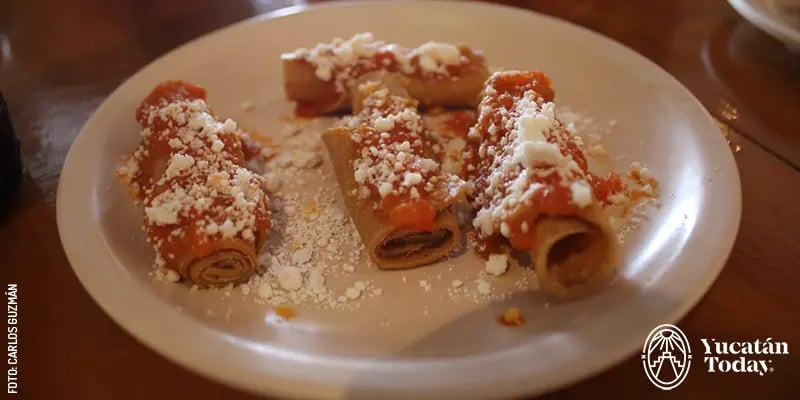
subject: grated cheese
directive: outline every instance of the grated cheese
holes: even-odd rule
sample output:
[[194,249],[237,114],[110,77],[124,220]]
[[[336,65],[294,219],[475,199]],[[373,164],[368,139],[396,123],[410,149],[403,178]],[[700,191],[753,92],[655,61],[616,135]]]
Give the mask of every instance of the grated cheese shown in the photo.
[[[337,38],[328,43],[320,43],[311,49],[301,48],[289,53],[282,54],[282,60],[302,60],[310,64],[314,69],[315,76],[322,81],[334,81],[337,89],[341,92],[348,88],[360,72],[387,68],[409,74],[418,73],[427,77],[446,77],[450,75],[447,67],[460,65],[470,61],[458,47],[451,44],[430,41],[414,49],[407,49],[395,44],[389,44],[375,39],[372,33],[367,32],[356,34],[348,39]],[[379,65],[376,59],[377,54],[383,55],[383,63]]]
[[[489,80],[484,91],[485,96],[478,109],[478,123],[470,130],[469,137],[478,143],[476,151],[467,152],[467,157],[478,165],[477,169],[468,168],[471,192],[471,203],[477,212],[472,224],[483,238],[498,234],[508,238],[513,228],[506,221],[522,208],[531,206],[535,194],[546,186],[541,182],[543,178],[554,175],[558,178],[557,185],[570,189],[575,182],[581,184],[572,190],[572,202],[582,207],[589,205],[592,200],[587,174],[565,149],[570,148],[581,149],[581,143],[565,126],[560,120],[554,103],[544,101],[537,92],[531,89],[519,96],[500,92],[492,85],[495,81],[515,72],[496,72]],[[589,189],[588,199],[583,189]],[[502,104],[511,104],[510,108]]]
[[497,276],[505,274],[508,266],[508,257],[504,254],[491,254],[486,263],[486,272],[492,275]]

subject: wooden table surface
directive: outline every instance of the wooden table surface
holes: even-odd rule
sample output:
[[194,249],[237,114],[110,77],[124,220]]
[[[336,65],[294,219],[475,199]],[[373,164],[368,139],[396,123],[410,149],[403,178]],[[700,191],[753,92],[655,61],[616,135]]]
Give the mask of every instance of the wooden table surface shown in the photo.
[[[147,63],[171,49],[202,34],[293,2],[262,0],[71,0],[0,0],[0,89],[6,97],[22,143],[27,174],[12,213],[0,228],[1,284],[18,283],[20,308],[20,384],[23,399],[248,398],[252,397],[202,378],[170,362],[133,339],[104,314],[79,284],[63,253],[55,222],[55,196],[60,171],[67,149],[87,118],[113,89]],[[631,47],[663,67],[690,89],[720,122],[738,164],[743,190],[743,211],[740,231],[727,265],[704,299],[678,324],[692,340],[703,337],[735,341],[771,338],[789,343],[790,355],[775,358],[773,372],[761,377],[748,374],[709,374],[704,369],[699,348],[688,380],[671,392],[658,391],[646,380],[638,355],[592,378],[546,396],[550,398],[584,399],[599,394],[626,393],[639,398],[800,398],[800,150],[800,58],[741,18],[724,0],[663,0],[641,1],[609,0],[503,1],[555,16],[590,28]]]

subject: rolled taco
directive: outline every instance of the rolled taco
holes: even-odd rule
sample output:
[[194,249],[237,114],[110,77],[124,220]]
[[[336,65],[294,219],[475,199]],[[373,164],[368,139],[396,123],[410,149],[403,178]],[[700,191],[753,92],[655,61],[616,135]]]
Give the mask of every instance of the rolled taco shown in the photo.
[[433,42],[426,43],[416,48],[410,49],[376,40],[371,33],[361,33],[347,40],[336,39],[329,43],[321,43],[311,49],[300,49],[282,55],[282,62],[285,92],[289,100],[296,101],[298,114],[305,116],[314,116],[336,111],[349,111],[353,103],[350,94],[354,83],[366,73],[377,71],[383,71],[401,74],[407,78],[406,87],[411,97],[417,100],[422,107],[436,106],[475,107],[482,85],[488,76],[488,70],[483,55],[467,46]]
[[268,199],[262,188],[263,178],[245,168],[239,129],[233,120],[221,121],[214,116],[205,101],[206,93],[201,87],[180,81],[168,81],[157,86],[142,102],[136,112],[136,119],[142,126],[142,141],[134,152],[117,170],[117,174],[128,186],[130,192],[143,204],[145,213],[144,226],[148,241],[156,250],[156,265],[177,272],[182,278],[204,287],[241,283],[250,278],[256,268],[256,255],[263,246],[271,224]]
[[558,119],[549,78],[537,71],[506,71],[493,74],[485,85],[478,111],[479,119],[468,135],[468,149],[465,153],[469,180],[473,183],[468,197],[476,214],[473,224],[476,230],[479,253],[486,255],[509,249],[530,252],[541,286],[550,293],[565,297],[581,294],[606,282],[612,277],[618,262],[618,242],[596,193],[597,180],[589,171],[581,143]]
[[460,243],[461,231],[453,205],[464,195],[465,183],[457,177],[441,173],[439,164],[428,156],[430,152],[424,140],[424,128],[421,117],[417,111],[417,102],[408,97],[404,89],[377,81],[369,81],[357,86],[359,93],[353,96],[362,102],[354,108],[361,110],[346,122],[346,126],[330,129],[323,136],[348,211],[373,262],[381,269],[401,269],[417,267],[435,262],[448,256]]

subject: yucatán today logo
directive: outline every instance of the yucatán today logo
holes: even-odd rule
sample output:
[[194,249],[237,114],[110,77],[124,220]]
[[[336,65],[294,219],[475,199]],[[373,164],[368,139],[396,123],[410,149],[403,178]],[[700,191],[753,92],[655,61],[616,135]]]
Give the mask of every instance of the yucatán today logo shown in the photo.
[[691,364],[692,358],[690,344],[684,333],[674,325],[664,324],[653,329],[646,339],[641,356],[645,372],[649,380],[657,387],[663,390],[670,390],[681,384],[688,374]]
[[[688,375],[692,362],[691,345],[687,337],[678,327],[668,324],[658,326],[650,332],[644,344],[641,356],[645,373],[649,380],[657,387],[663,390],[672,390],[681,384]],[[707,373],[752,373],[761,376],[773,371],[771,355],[789,355],[788,344],[768,338],[763,340],[759,339],[749,342],[728,342],[715,339],[700,338],[703,349],[703,362]]]

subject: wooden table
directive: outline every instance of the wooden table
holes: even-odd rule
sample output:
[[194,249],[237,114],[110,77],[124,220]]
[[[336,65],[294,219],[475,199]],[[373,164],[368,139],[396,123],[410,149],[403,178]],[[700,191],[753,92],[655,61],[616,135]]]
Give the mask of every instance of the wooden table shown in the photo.
[[[0,88],[7,99],[23,145],[27,174],[11,217],[0,227],[0,250],[3,255],[0,284],[18,283],[20,307],[20,383],[24,399],[252,398],[202,378],[170,362],[140,344],[111,321],[83,290],[66,260],[57,233],[54,202],[59,175],[66,152],[85,120],[116,86],[147,63],[171,49],[200,35],[291,2],[263,0],[71,0],[3,0],[0,4]],[[743,190],[743,212],[740,232],[727,266],[703,300],[679,324],[690,338],[710,337],[732,341],[772,338],[789,342],[791,355],[775,358],[774,372],[763,377],[740,374],[710,374],[704,371],[699,352],[689,378],[673,392],[660,392],[646,380],[638,355],[597,376],[546,397],[585,399],[601,394],[626,393],[638,398],[800,398],[800,140],[800,56],[788,53],[781,45],[738,16],[724,0],[587,0],[503,1],[578,23],[619,41],[659,64],[687,86],[719,120],[739,167]]]

